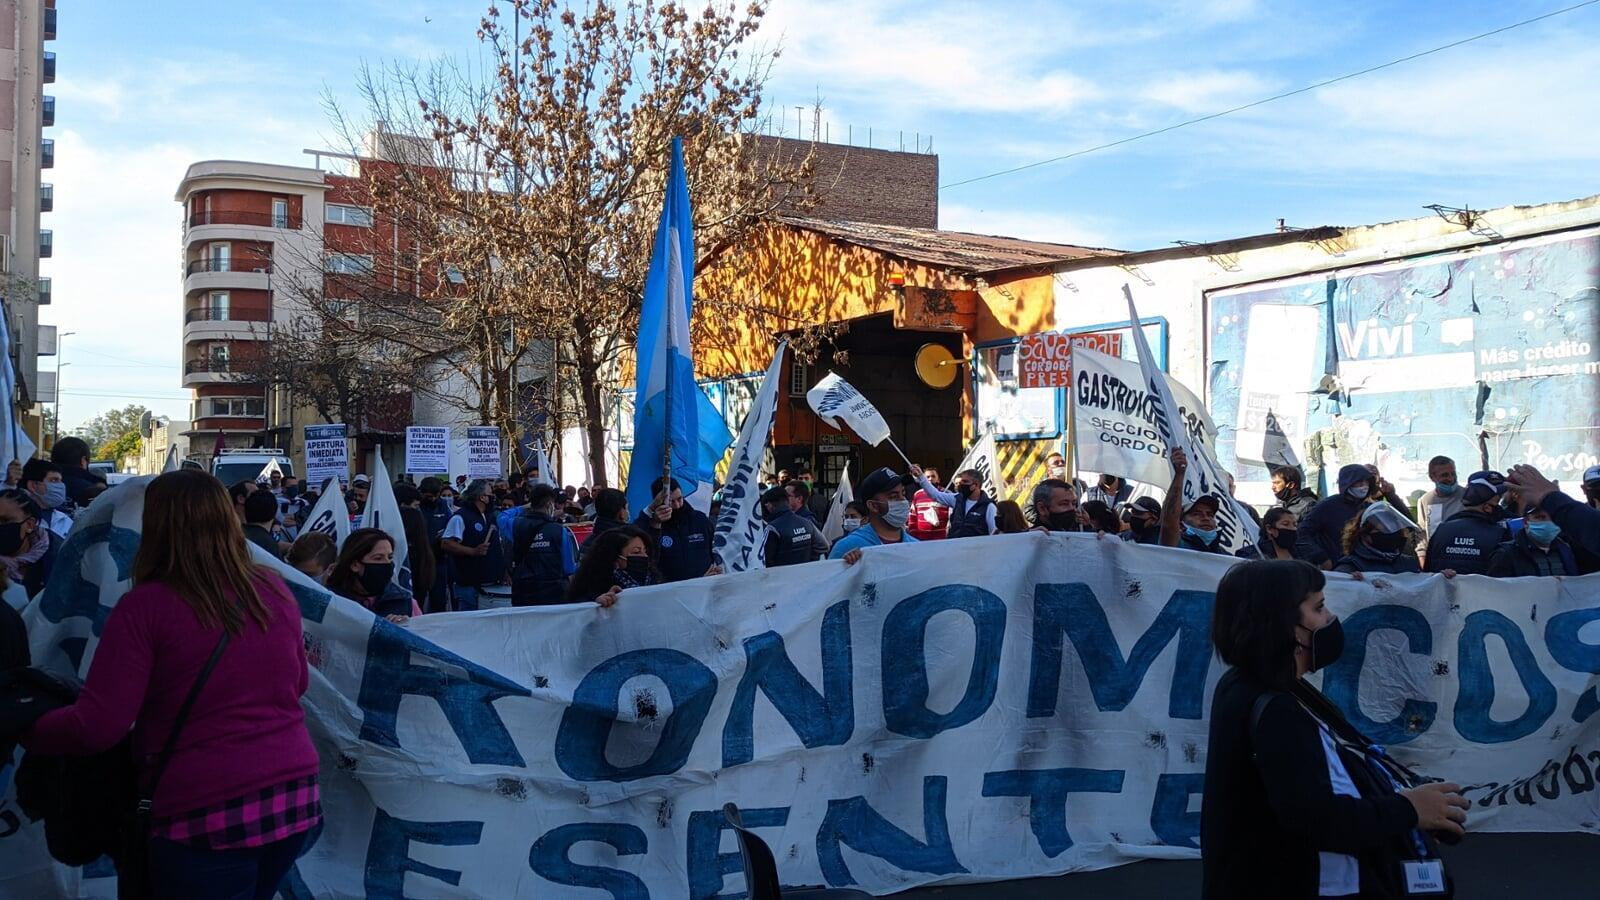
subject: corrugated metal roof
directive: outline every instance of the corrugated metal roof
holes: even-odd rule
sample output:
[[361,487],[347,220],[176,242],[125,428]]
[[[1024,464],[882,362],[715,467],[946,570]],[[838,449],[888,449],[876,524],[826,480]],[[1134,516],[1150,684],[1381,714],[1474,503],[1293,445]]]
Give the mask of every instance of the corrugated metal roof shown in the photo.
[[782,221],[795,227],[815,232],[844,242],[869,248],[912,261],[964,271],[978,273],[1092,257],[1119,255],[1122,251],[961,232],[792,216],[784,216]]

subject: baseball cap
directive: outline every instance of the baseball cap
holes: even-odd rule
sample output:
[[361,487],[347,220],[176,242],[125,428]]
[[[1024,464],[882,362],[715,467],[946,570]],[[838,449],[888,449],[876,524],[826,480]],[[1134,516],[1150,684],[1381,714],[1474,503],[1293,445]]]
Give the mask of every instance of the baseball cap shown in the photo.
[[352,477],[352,483],[355,484],[365,485],[370,484],[370,477],[365,474],[358,474]]
[[787,504],[788,496],[785,488],[781,486],[777,486],[769,489],[760,495],[760,502],[764,504],[775,504],[780,503]]
[[1152,497],[1148,496],[1142,496],[1122,505],[1122,520],[1131,521],[1132,516],[1138,512],[1159,518],[1161,513],[1161,504]]
[[887,467],[872,471],[861,480],[859,487],[859,498],[864,500],[870,499],[878,494],[890,491],[897,485],[909,485],[915,483],[915,479],[908,475],[902,475]]
[[1490,470],[1474,472],[1468,480],[1462,502],[1467,506],[1478,506],[1504,493],[1507,489],[1503,474]]
[[1185,515],[1194,510],[1195,506],[1206,505],[1210,505],[1214,513],[1220,511],[1221,501],[1215,494],[1204,494],[1187,503],[1183,511]]
[[1379,501],[1364,507],[1358,525],[1363,526],[1371,522],[1382,532],[1391,534],[1402,532],[1415,526],[1406,516],[1386,501]]
[[1600,481],[1600,465],[1596,465],[1588,468],[1584,473],[1582,480],[1585,483]]

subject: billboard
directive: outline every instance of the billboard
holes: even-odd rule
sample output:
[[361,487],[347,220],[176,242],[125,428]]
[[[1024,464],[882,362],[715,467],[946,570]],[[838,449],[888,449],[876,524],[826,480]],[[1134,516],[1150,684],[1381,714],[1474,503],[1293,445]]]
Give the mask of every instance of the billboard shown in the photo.
[[1209,404],[1220,431],[1217,448],[1223,465],[1238,474],[1241,499],[1267,503],[1268,466],[1289,461],[1306,467],[1309,483],[1349,462],[1376,463],[1405,496],[1427,489],[1426,462],[1438,453],[1454,458],[1463,475],[1484,465],[1500,470],[1518,463],[1533,464],[1575,493],[1584,468],[1600,461],[1600,228],[1592,228],[1207,293],[1206,312]]

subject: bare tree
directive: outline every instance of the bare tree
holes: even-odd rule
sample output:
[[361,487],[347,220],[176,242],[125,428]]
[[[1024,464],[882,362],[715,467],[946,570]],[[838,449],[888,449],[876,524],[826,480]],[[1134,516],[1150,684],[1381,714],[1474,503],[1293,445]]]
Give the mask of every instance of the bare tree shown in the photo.
[[273,325],[266,340],[253,348],[254,352],[238,354],[231,366],[234,381],[284,389],[298,403],[311,407],[325,423],[347,423],[358,431],[371,426],[389,413],[395,396],[415,386],[414,369],[352,339],[332,337],[309,318],[295,318]]

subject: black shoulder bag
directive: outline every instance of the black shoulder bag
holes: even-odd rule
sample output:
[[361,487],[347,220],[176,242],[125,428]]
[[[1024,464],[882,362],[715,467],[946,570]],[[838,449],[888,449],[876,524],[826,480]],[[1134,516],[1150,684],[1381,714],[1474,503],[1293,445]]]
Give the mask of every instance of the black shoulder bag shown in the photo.
[[194,704],[217,664],[231,637],[225,629],[179,709],[168,737],[156,760],[145,788],[138,791],[131,826],[127,834],[128,845],[117,865],[119,900],[142,900],[153,897],[150,881],[148,849],[152,822],[151,811],[154,796],[176,748],[177,742]]

